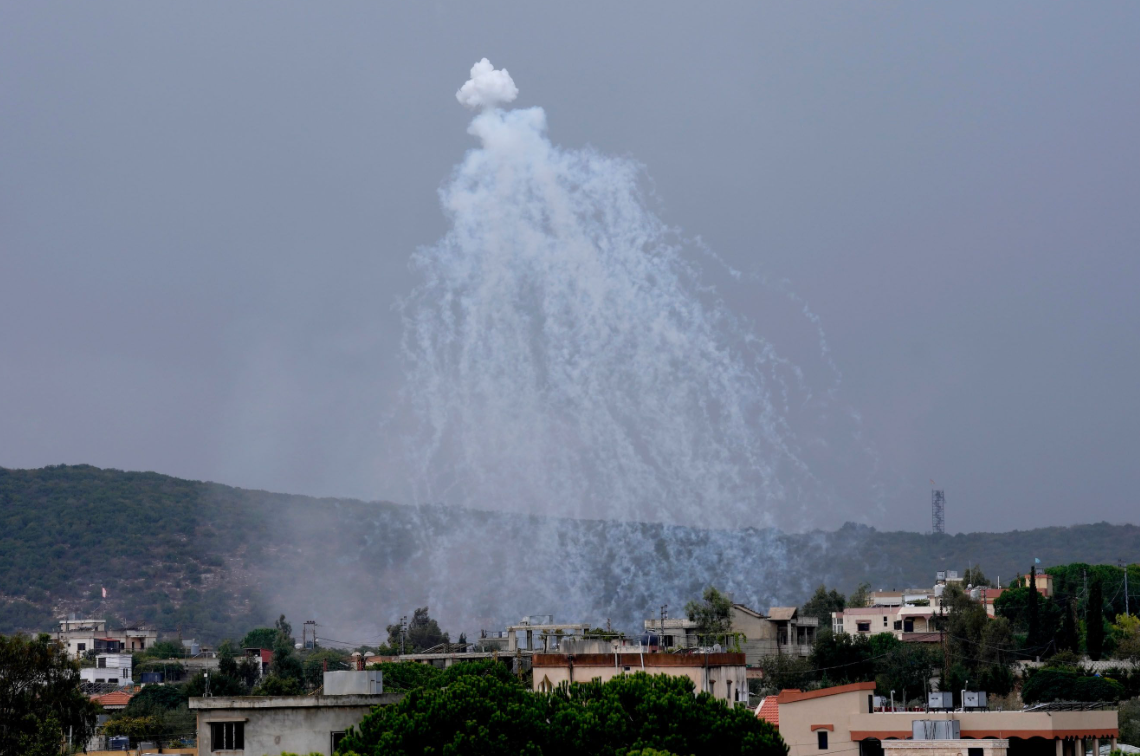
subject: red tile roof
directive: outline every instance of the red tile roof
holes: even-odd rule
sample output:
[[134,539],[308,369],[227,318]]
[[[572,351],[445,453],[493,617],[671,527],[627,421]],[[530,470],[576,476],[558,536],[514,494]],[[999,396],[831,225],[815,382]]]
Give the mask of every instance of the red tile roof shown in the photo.
[[874,690],[876,686],[874,682],[862,682],[830,687],[806,692],[796,689],[785,689],[778,694],[778,703],[787,703],[864,690]]
[[768,722],[778,728],[779,724],[778,702],[776,696],[766,696],[758,706],[756,712],[757,718]]
[[92,696],[91,700],[102,705],[106,708],[113,707],[126,706],[134,695],[121,691],[114,691],[106,694]]

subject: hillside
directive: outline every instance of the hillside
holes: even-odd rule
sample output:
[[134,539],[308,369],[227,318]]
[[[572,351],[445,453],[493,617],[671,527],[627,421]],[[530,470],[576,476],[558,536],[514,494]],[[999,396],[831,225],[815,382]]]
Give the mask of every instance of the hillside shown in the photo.
[[1111,563],[1140,551],[1140,526],[1103,524],[938,537],[848,525],[830,533],[784,534],[766,530],[712,531],[656,524],[578,521],[275,494],[163,476],[77,466],[58,466],[34,470],[0,470],[0,631],[51,629],[53,618],[66,613],[102,614],[119,624],[146,623],[161,630],[209,640],[236,636],[284,611],[296,622],[315,618],[323,637],[353,644],[373,643],[384,636],[384,626],[425,603],[454,633],[496,629],[524,614],[552,613],[568,621],[586,620],[633,628],[665,602],[676,608],[710,582],[756,607],[801,602],[820,581],[847,591],[864,579],[877,588],[930,585],[935,569],[960,569],[979,562],[989,576],[1007,580],[1039,558],[1045,565],[1074,562]]

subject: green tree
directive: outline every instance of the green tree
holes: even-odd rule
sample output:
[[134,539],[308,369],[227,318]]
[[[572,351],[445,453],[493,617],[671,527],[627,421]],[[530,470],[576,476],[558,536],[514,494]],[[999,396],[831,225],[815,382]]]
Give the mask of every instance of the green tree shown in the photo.
[[1028,630],[1027,642],[1028,648],[1035,649],[1042,645],[1042,638],[1039,611],[1039,596],[1036,585],[1036,567],[1032,565],[1028,580],[1027,623]]
[[972,567],[967,567],[963,576],[963,584],[975,587],[992,587],[992,582],[983,574],[980,564],[976,564]]
[[70,732],[74,742],[84,743],[95,727],[96,706],[81,692],[78,665],[68,659],[64,650],[52,642],[48,635],[42,634],[33,639],[22,635],[0,636],[0,756],[17,756],[54,744],[56,754],[65,732]]
[[868,605],[870,601],[870,583],[860,583],[847,599],[846,605],[850,607],[863,607]]
[[1121,704],[1118,711],[1119,738],[1122,743],[1134,746],[1140,746],[1140,698],[1134,698]]
[[1112,627],[1112,632],[1116,642],[1113,657],[1124,660],[1135,664],[1140,661],[1140,618],[1130,615],[1118,615]]
[[242,648],[256,648],[272,650],[278,635],[278,629],[261,627],[251,630],[245,635],[241,642]]
[[807,689],[812,685],[816,678],[812,664],[809,660],[796,656],[783,654],[761,658],[756,665],[763,672],[762,689],[777,691],[787,689]]
[[934,650],[926,647],[925,644],[905,643],[897,640],[893,635],[881,634],[896,641],[898,645],[885,651],[883,655],[875,660],[876,686],[882,695],[886,695],[892,690],[897,692],[896,700],[905,706],[908,701],[921,697],[936,665],[936,656]]
[[653,677],[641,672],[619,676],[604,684],[598,681],[562,686],[551,694],[535,694],[508,677],[459,675],[445,687],[414,690],[396,705],[376,709],[345,737],[340,752],[367,756],[433,753],[556,756],[585,753],[610,756],[648,748],[695,756],[718,754],[755,754],[759,756],[785,756],[788,751],[777,731],[746,708],[729,706],[706,693],[694,695],[694,684],[687,678],[660,675]]
[[304,684],[310,689],[316,689],[323,684],[323,671],[347,670],[352,668],[350,653],[339,649],[331,649],[321,648],[305,656],[302,662]]
[[952,586],[946,589],[943,599],[949,610],[946,620],[946,641],[948,656],[948,667],[943,670],[941,690],[958,690],[968,678],[971,688],[1004,695],[1011,690],[1014,682],[1012,667],[1015,657],[1015,644],[1010,623],[1003,617],[989,619],[985,608],[960,589]]
[[844,595],[832,588],[829,592],[822,583],[816,589],[812,596],[803,606],[800,612],[801,616],[818,618],[822,626],[826,627],[830,626],[833,612],[840,612],[845,608],[846,602]]
[[1077,614],[1076,601],[1070,598],[1061,603],[1064,613],[1061,635],[1058,640],[1058,646],[1062,649],[1075,654],[1079,652],[1079,636]]
[[442,675],[441,671],[430,665],[413,662],[388,662],[369,666],[372,669],[377,669],[383,672],[384,689],[388,692],[404,692],[431,685]]
[[711,585],[703,593],[701,600],[690,600],[685,607],[685,611],[688,618],[696,623],[696,633],[703,643],[707,639],[714,640],[730,632],[731,628],[731,600]]
[[1028,704],[1056,701],[1076,701],[1081,702],[1118,701],[1124,696],[1125,690],[1122,684],[1115,680],[1106,677],[1081,675],[1076,670],[1045,667],[1029,672],[1026,680],[1022,687],[1022,699]]
[[132,744],[136,744],[140,741],[151,740],[163,734],[163,727],[160,717],[153,715],[145,716],[122,716],[108,721],[103,728],[104,735],[113,736],[128,736],[131,740]]
[[297,696],[304,692],[299,678],[286,677],[270,674],[263,677],[252,690],[252,696]]
[[178,707],[187,702],[188,696],[183,686],[167,685],[147,685],[132,697],[123,711],[124,716],[138,717],[159,714]]
[[831,684],[836,684],[871,681],[876,676],[870,639],[864,635],[853,636],[846,633],[834,633],[829,630],[823,630],[817,636],[810,658],[811,666],[816,670]]
[[[414,653],[421,652],[448,641],[448,634],[442,631],[436,620],[432,619],[429,614],[429,609],[425,606],[414,610],[412,619],[408,622],[404,639],[404,648],[406,653]],[[388,637],[388,646],[398,652],[401,647],[401,624],[387,625]]]
[[1094,577],[1090,585],[1086,619],[1086,650],[1091,660],[1096,661],[1101,659],[1104,646],[1104,607],[1102,585],[1099,577]]

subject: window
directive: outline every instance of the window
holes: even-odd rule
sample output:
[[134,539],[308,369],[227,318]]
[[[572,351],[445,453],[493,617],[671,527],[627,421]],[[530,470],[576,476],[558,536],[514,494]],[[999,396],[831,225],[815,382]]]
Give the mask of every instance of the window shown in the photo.
[[984,749],[979,747],[972,747],[968,749],[968,756],[983,756]]
[[884,615],[882,619],[883,619],[883,625],[885,628],[888,624],[888,620],[887,616]]
[[334,753],[345,736],[346,732],[344,731],[335,731],[330,733],[330,753]]
[[106,657],[99,657],[97,660],[97,668],[107,668],[107,661]]
[[817,731],[818,750],[828,750],[828,731],[822,729]]
[[870,621],[860,621],[856,623],[858,632],[870,632]]
[[895,621],[893,627],[896,630],[901,630],[902,628],[902,621]]
[[211,751],[232,750],[244,750],[244,722],[210,722],[211,734]]
[[82,653],[86,651],[86,644],[84,643],[78,643],[77,646],[77,651],[78,653]]

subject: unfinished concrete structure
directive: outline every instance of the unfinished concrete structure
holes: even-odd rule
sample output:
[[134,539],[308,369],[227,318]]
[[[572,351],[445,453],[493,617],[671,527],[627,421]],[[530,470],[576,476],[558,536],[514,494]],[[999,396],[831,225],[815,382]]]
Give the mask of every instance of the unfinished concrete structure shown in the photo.
[[[346,731],[359,723],[374,707],[397,703],[404,695],[378,692],[372,694],[216,697],[190,699],[189,707],[197,713],[198,754],[224,753],[228,756],[278,754],[285,752],[331,755]],[[377,685],[376,672],[337,671],[335,680],[325,679],[326,687],[335,690],[375,689]],[[345,675],[359,675],[359,680],[350,679]]]
[[703,638],[698,636],[696,623],[688,619],[667,619],[653,618],[643,621],[646,633],[659,637],[659,647],[665,650],[694,648],[719,644],[725,649],[739,647],[744,651],[748,665],[755,665],[762,657],[782,655],[805,657],[810,655],[818,627],[818,619],[814,617],[800,617],[796,607],[771,607],[767,616],[742,604],[735,603],[730,606],[730,632],[723,637]]

